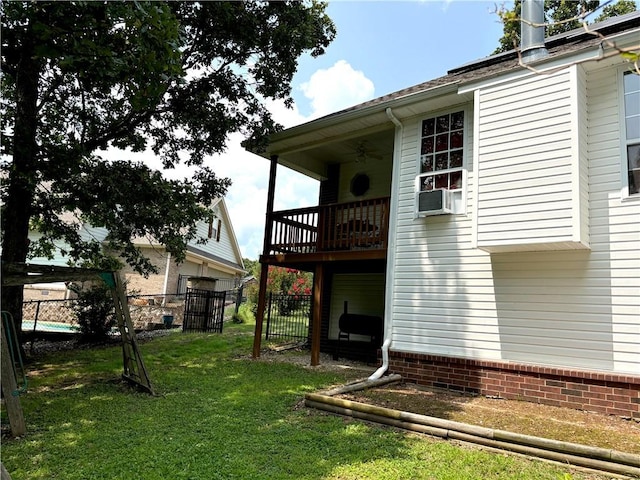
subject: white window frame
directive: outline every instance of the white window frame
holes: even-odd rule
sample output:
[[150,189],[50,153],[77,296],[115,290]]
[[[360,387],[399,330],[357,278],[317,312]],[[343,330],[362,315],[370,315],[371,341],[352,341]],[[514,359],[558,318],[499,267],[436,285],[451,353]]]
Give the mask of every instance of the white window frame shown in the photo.
[[[455,197],[453,204],[453,214],[466,214],[467,204],[466,198],[467,184],[471,146],[469,143],[470,130],[472,125],[471,118],[472,111],[468,106],[460,105],[456,107],[441,111],[437,111],[420,118],[418,122],[417,166],[416,183],[416,192],[421,189],[420,185],[423,177],[430,176],[437,172],[447,174],[460,169],[461,173],[461,184],[459,188],[449,189]],[[464,116],[463,120],[462,143],[462,166],[454,169],[435,170],[432,172],[422,172],[422,126],[424,121],[446,115],[454,114],[458,112],[462,112]]]
[[627,117],[625,109],[625,97],[626,93],[624,87],[624,75],[631,70],[628,64],[624,68],[620,68],[618,74],[619,95],[620,129],[620,156],[621,184],[622,188],[621,193],[623,199],[627,198],[640,199],[640,192],[634,193],[629,193],[629,160],[627,154],[628,145],[640,145],[640,138],[627,138],[626,129],[626,121]]

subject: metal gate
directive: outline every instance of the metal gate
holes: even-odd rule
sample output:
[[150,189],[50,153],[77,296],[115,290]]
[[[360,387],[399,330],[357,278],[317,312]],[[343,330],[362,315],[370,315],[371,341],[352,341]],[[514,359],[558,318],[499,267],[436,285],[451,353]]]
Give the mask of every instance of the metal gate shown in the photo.
[[268,299],[267,318],[265,335],[265,339],[272,339],[276,337],[281,339],[290,340],[309,340],[309,335],[312,301],[312,295],[306,295],[270,294]]
[[188,288],[185,295],[185,306],[183,322],[183,332],[215,332],[222,333],[226,293],[224,290],[220,292],[205,290]]

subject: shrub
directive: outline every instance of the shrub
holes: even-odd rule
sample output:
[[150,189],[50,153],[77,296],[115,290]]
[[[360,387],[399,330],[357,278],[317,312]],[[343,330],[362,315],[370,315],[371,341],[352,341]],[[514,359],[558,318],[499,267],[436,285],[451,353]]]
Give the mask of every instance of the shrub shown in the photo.
[[73,308],[80,334],[80,340],[86,342],[99,342],[107,339],[111,330],[116,324],[116,319],[113,300],[106,286],[102,285],[95,285],[87,289],[83,290],[78,293],[78,298]]
[[252,304],[246,303],[239,306],[238,313],[234,313],[232,319],[233,323],[251,323],[255,322],[255,316],[252,310]]

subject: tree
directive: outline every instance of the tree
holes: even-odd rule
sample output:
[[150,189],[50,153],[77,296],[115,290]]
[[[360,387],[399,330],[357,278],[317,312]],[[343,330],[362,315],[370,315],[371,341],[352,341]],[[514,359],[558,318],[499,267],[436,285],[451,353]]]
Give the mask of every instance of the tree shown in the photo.
[[[296,296],[297,295],[311,295],[313,284],[313,274],[295,269],[286,267],[272,266],[268,266],[268,274],[266,290],[267,297],[270,293]],[[258,296],[259,293],[258,284],[251,285],[247,292],[247,297],[251,303],[257,306]],[[259,262],[254,261],[252,265],[253,275],[258,279],[262,266]]]
[[[546,36],[552,36],[582,27],[582,18],[599,9],[601,4],[600,0],[581,0],[577,1],[561,0],[545,0],[545,10]],[[492,54],[505,52],[513,49],[520,44],[520,31],[521,9],[522,0],[515,0],[513,9],[498,12],[503,22],[503,35],[499,41],[499,46]],[[635,0],[620,0],[615,3],[605,5],[600,15],[594,21],[599,22],[611,17],[627,14],[636,10]]]
[[255,276],[253,277],[258,278],[260,274],[260,264],[258,260],[254,260],[246,258],[243,258],[243,263],[245,268],[248,273],[248,275]]
[[[279,129],[264,105],[264,98],[280,99],[290,106],[291,80],[302,52],[320,55],[335,36],[334,25],[325,13],[326,4],[311,0],[307,2],[3,2],[2,7],[2,140],[0,153],[11,160],[3,161],[2,208],[2,254],[4,262],[22,262],[35,255],[52,255],[56,244],[65,244],[67,257],[75,264],[112,267],[114,257],[119,256],[144,275],[155,269],[130,239],[147,235],[162,243],[178,261],[184,258],[186,243],[196,237],[195,222],[209,217],[211,200],[224,194],[231,181],[219,178],[202,163],[207,155],[223,152],[228,133],[243,132],[248,145],[260,146],[267,134]],[[168,169],[184,164],[198,168],[192,179],[169,180],[144,165],[125,160],[105,161],[100,152],[109,148],[142,152],[150,149]],[[11,311],[20,328],[22,288],[2,288],[2,309]],[[82,222],[108,229],[107,254],[98,242],[82,240],[79,229]],[[29,245],[29,229],[39,231],[42,239]]]

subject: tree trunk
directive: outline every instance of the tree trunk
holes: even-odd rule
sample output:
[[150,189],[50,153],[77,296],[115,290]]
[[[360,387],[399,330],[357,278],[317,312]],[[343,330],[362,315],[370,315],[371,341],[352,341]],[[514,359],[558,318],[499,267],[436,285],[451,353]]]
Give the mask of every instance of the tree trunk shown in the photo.
[[[21,41],[21,53],[17,66],[15,92],[16,101],[12,164],[10,164],[5,209],[2,219],[2,261],[8,263],[26,261],[29,247],[29,222],[32,214],[34,197],[38,179],[37,145],[36,138],[38,123],[37,107],[40,69],[40,61],[36,58],[32,31],[30,24],[25,30],[25,34]],[[1,294],[2,309],[10,312],[14,319],[17,332],[21,332],[22,318],[23,286],[3,287]]]

